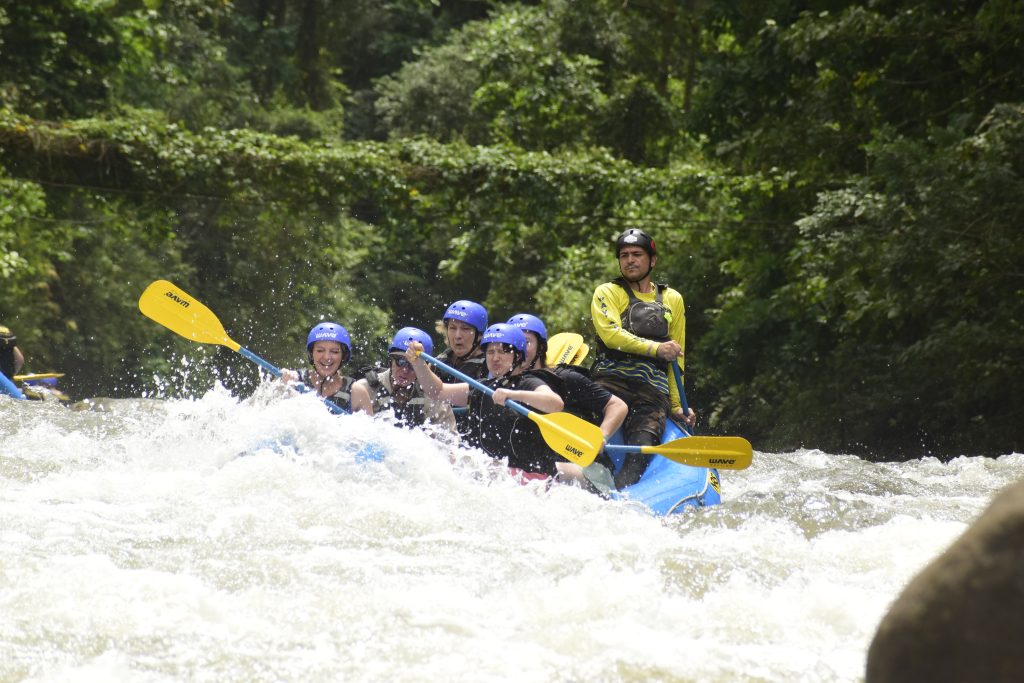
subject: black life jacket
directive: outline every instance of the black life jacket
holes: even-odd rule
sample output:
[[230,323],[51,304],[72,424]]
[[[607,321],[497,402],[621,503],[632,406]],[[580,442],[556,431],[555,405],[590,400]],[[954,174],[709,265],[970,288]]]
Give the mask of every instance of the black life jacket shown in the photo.
[[[667,315],[670,311],[663,303],[663,293],[669,285],[655,283],[656,293],[655,302],[646,302],[639,299],[630,285],[624,278],[620,277],[611,281],[624,289],[629,297],[629,302],[626,309],[621,315],[622,329],[634,335],[660,344],[672,340]],[[609,348],[598,336],[597,343],[599,357],[615,360],[625,360],[631,358],[639,358],[653,362],[664,371],[668,371],[668,364],[658,359],[653,359],[648,356],[640,356]]]

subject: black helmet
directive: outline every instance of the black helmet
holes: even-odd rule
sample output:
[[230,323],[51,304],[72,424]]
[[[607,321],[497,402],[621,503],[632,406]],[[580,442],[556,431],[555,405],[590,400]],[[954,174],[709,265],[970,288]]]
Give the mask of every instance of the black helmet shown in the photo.
[[651,258],[655,257],[657,252],[654,240],[646,233],[640,229],[630,228],[618,235],[615,242],[615,253],[617,257],[623,246],[637,246],[645,250]]

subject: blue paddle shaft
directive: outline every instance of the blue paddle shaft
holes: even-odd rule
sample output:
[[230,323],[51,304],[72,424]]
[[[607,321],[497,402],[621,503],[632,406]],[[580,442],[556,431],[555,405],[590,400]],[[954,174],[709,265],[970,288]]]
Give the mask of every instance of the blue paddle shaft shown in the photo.
[[[678,360],[674,360],[671,364],[680,399],[680,403],[686,416],[689,416],[689,409],[685,394],[685,392]],[[688,436],[692,435],[694,430],[680,425],[684,432]]]
[[255,354],[244,347],[239,347],[239,353],[243,356],[259,365],[266,370],[276,378],[280,378],[282,373],[280,369]]
[[[267,361],[244,347],[240,347],[239,352],[241,355],[257,364],[271,374],[276,378],[280,378],[282,374],[281,370]],[[320,397],[331,412],[338,414],[350,414],[348,411],[332,402]],[[304,384],[299,384],[295,388],[299,391],[304,393],[311,390]]]
[[674,360],[671,364],[672,369],[679,394],[680,402],[685,414],[689,415],[689,409],[686,398],[680,368],[677,360]]
[[0,393],[6,393],[16,399],[25,400],[26,398],[19,388],[7,376],[0,372]]
[[[451,367],[439,360],[421,351],[419,356],[455,377],[467,383],[472,387],[483,392],[489,396],[493,396],[494,390],[463,373]],[[524,416],[529,416],[529,410],[513,400],[506,400],[505,406]]]

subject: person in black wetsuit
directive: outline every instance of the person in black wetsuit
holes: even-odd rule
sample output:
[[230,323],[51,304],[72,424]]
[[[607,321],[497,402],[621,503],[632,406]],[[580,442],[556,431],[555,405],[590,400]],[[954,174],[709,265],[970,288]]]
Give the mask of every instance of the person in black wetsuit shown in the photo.
[[[584,369],[574,365],[565,364],[550,368],[546,361],[548,335],[543,320],[531,314],[521,313],[511,317],[507,322],[523,330],[527,340],[526,367],[525,373],[540,378],[562,397],[564,404],[564,411],[578,416],[600,427],[606,442],[624,422],[628,409],[624,402],[605,388],[591,380]],[[606,496],[614,486],[612,476],[613,464],[609,456],[602,450],[595,462],[586,468],[567,462],[557,463],[561,477],[577,481],[586,488],[591,488]]]
[[[452,303],[446,310],[442,319],[444,325],[447,348],[436,357],[446,364],[476,380],[488,376],[482,349],[480,345],[481,337],[488,325],[488,312],[481,304],[467,300],[460,300]],[[461,381],[446,374],[441,379],[447,383],[456,383]]]
[[534,475],[556,476],[558,455],[549,448],[535,423],[505,406],[505,401],[510,399],[533,410],[548,413],[562,411],[563,401],[550,387],[538,378],[523,374],[526,351],[526,337],[518,328],[505,324],[498,324],[487,327],[480,340],[490,377],[480,382],[494,390],[493,397],[465,383],[445,384],[433,373],[418,353],[424,350],[421,344],[414,342],[409,345],[405,358],[412,364],[425,395],[467,408],[469,431],[466,437],[467,443],[480,448],[495,459],[505,459],[510,469]]

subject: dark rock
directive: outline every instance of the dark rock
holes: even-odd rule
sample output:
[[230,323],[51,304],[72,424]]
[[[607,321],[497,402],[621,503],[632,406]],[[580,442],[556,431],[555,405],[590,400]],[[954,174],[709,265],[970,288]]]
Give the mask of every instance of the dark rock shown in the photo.
[[993,502],[953,545],[918,574],[895,601],[879,626],[868,652],[866,683],[913,682],[1017,682],[1024,681],[1024,482],[1019,482],[1000,492]]

